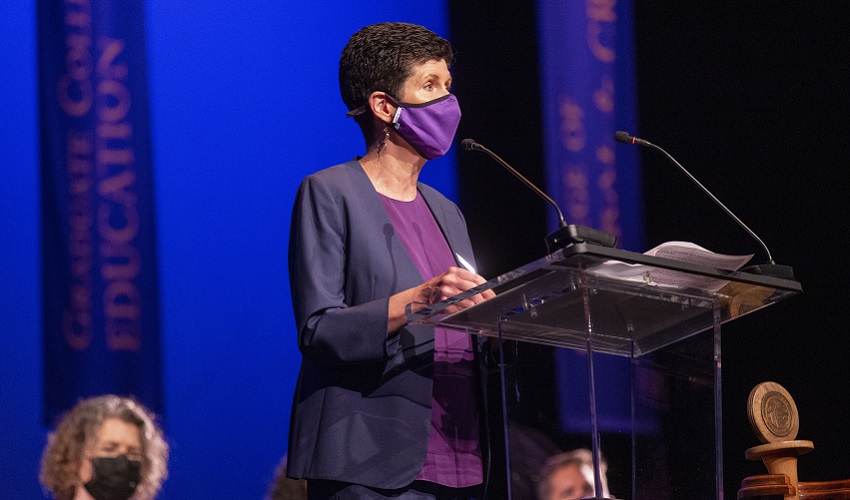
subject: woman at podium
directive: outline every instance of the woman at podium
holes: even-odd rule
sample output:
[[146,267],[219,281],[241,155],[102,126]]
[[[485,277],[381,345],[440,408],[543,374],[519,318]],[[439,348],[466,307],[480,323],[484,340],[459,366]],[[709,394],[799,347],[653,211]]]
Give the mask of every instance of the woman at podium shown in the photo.
[[[366,145],[365,155],[307,176],[299,187],[292,215],[289,255],[290,283],[302,362],[294,400],[289,442],[288,476],[307,479],[310,498],[481,498],[487,463],[487,448],[479,437],[486,428],[482,407],[481,347],[474,336],[409,323],[406,314],[485,282],[473,269],[475,263],[464,218],[456,205],[417,178],[428,160],[442,156],[450,148],[461,114],[456,97],[450,93],[452,50],[448,42],[422,26],[403,23],[383,23],[365,27],[353,35],[341,54],[339,69],[340,90],[350,116],[360,126]],[[488,291],[456,305],[462,309],[492,296]]]

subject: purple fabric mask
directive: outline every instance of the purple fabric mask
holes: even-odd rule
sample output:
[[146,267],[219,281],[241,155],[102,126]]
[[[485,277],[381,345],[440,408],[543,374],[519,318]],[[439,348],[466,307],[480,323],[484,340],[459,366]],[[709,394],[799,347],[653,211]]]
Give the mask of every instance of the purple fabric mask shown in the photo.
[[398,134],[408,142],[420,155],[429,160],[435,159],[444,155],[451,146],[461,117],[461,112],[455,95],[449,94],[442,97],[420,104],[413,104],[400,102],[389,96],[390,100],[398,107],[392,123]]

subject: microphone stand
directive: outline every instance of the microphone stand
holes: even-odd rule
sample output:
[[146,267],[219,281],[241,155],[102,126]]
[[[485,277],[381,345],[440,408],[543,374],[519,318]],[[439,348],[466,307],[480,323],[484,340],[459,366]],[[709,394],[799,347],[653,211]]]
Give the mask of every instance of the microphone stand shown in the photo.
[[619,142],[639,145],[656,149],[662,153],[675,165],[717,205],[742,228],[763,248],[768,258],[768,263],[748,266],[740,270],[745,272],[785,279],[794,280],[793,267],[776,264],[772,257],[769,249],[759,236],[728,208],[700,182],[680,163],[664,149],[644,139],[635,137],[623,131],[616,131],[615,140]]
[[567,223],[560,208],[555,201],[500,157],[489,149],[471,139],[465,139],[460,142],[465,150],[484,152],[501,165],[544,200],[555,208],[559,218],[559,228],[545,237],[548,254],[550,254],[571,244],[584,242],[607,247],[613,247],[617,241],[616,236],[593,228]]

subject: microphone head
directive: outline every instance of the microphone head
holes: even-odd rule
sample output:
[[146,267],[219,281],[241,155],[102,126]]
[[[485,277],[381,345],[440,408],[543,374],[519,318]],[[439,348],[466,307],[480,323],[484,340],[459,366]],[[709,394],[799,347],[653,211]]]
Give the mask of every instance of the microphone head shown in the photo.
[[476,141],[470,138],[466,138],[461,141],[461,146],[465,149],[471,151],[479,148],[476,147],[479,146]]
[[624,131],[617,131],[614,136],[615,140],[622,143],[627,143],[632,142],[632,138],[631,138],[630,134]]

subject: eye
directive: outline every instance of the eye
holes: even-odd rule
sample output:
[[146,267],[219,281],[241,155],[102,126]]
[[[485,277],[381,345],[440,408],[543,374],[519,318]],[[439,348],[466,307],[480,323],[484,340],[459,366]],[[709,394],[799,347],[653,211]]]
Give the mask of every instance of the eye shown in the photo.
[[112,453],[117,449],[117,445],[114,443],[105,443],[107,444],[103,444],[100,448],[100,451],[104,453]]

